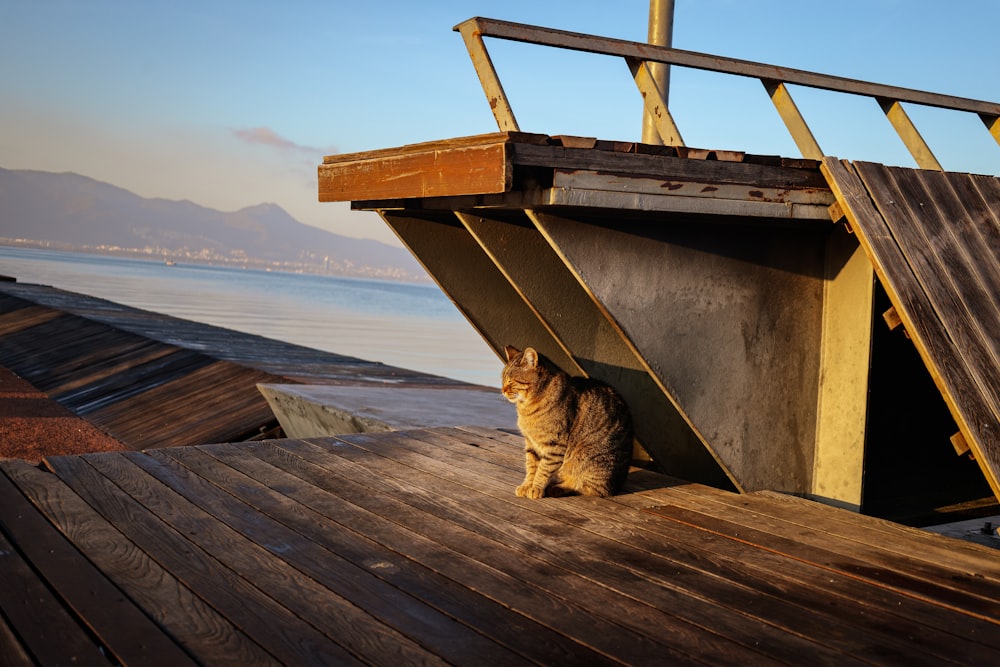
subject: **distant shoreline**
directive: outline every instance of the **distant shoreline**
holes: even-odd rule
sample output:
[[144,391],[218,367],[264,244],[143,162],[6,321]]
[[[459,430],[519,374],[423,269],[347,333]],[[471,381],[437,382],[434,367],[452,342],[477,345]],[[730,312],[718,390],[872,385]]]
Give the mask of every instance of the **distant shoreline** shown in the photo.
[[402,269],[379,268],[366,266],[344,268],[330,263],[320,264],[315,262],[266,260],[252,257],[231,257],[219,254],[206,254],[203,250],[196,253],[185,250],[178,251],[165,248],[129,248],[102,245],[98,246],[77,245],[54,241],[18,238],[0,237],[0,246],[29,248],[118,257],[164,263],[170,265],[179,263],[231,268],[289,273],[377,279],[428,285],[432,281],[425,275],[415,275]]

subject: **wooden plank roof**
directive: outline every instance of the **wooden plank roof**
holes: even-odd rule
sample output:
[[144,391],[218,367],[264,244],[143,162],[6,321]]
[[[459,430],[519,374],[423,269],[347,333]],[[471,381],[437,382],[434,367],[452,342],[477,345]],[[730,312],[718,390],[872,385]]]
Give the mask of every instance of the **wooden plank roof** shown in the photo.
[[521,440],[501,431],[469,427],[96,454],[48,459],[41,469],[16,461],[0,461],[0,608],[0,650],[26,664],[102,663],[110,657],[123,664],[270,664],[393,663],[510,664],[795,663],[992,664],[1000,658],[1000,564],[993,550],[767,491],[739,496],[635,469],[624,493],[611,499],[559,498],[530,501],[512,494],[522,474]]
[[906,330],[911,337],[996,496],[1000,499],[1000,178],[892,167],[862,162],[849,163],[827,157],[822,166],[842,208],[872,262]]
[[355,208],[388,208],[395,199],[400,207],[433,205],[433,201],[416,204],[415,199],[471,197],[464,205],[511,206],[536,209],[546,207],[592,207],[685,213],[700,213],[757,218],[830,221],[825,208],[834,200],[814,161],[747,154],[743,152],[660,146],[577,137],[504,132],[356,153],[327,156],[318,168],[319,201],[354,201]]

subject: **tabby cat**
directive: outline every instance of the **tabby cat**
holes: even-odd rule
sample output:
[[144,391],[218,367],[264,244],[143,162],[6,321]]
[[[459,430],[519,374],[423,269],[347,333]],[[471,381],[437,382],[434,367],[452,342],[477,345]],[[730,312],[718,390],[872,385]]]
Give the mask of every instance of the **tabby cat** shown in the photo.
[[517,496],[532,498],[572,494],[606,497],[618,491],[627,477],[632,448],[633,434],[631,415],[623,399],[613,388],[597,380],[568,375],[530,346],[523,351],[506,345],[507,362],[502,372],[502,394],[517,407],[518,425],[525,438],[525,456],[526,476],[516,491]]

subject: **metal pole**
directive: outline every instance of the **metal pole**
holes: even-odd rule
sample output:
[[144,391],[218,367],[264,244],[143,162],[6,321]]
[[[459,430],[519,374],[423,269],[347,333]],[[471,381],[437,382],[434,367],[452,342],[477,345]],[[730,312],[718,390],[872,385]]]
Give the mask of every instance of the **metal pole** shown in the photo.
[[[650,0],[648,26],[648,42],[653,45],[671,47],[672,41],[674,6],[674,0]],[[667,103],[669,95],[669,65],[661,63],[650,63],[649,66],[655,82],[663,93],[663,99]],[[643,116],[642,143],[662,144],[653,119],[650,115],[644,112]]]

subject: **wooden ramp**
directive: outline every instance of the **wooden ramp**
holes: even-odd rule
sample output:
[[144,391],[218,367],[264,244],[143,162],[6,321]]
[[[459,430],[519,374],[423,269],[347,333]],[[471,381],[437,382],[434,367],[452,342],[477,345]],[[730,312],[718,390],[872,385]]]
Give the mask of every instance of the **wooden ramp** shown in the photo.
[[970,448],[996,496],[1000,499],[1000,179],[994,177],[890,167],[866,162],[849,163],[826,157],[821,167],[901,320],[958,424],[960,433],[953,441],[960,452]]
[[[455,380],[322,351],[228,329],[176,318],[42,285],[0,281],[0,458],[42,459],[45,455],[82,453],[109,449],[143,449],[276,437],[278,421],[258,386],[318,385],[336,385],[342,392],[405,387],[412,396],[426,388],[479,389]],[[502,402],[490,391],[496,405]]]
[[[279,376],[213,357],[199,351],[168,344],[101,322],[8,293],[11,288],[8,284],[0,292],[0,363],[62,406],[131,449],[247,439],[276,426],[272,412],[256,388],[257,383],[281,381]],[[5,443],[0,442],[0,455],[10,455]]]
[[347,436],[335,439],[281,440],[49,458],[41,468],[11,460],[0,462],[0,650],[7,664],[242,665],[417,664],[997,664],[1000,659],[1000,560],[994,550],[770,492],[737,495],[635,469],[625,493],[612,499],[568,498],[528,501],[512,494],[522,475],[521,440],[504,432],[469,427]]

